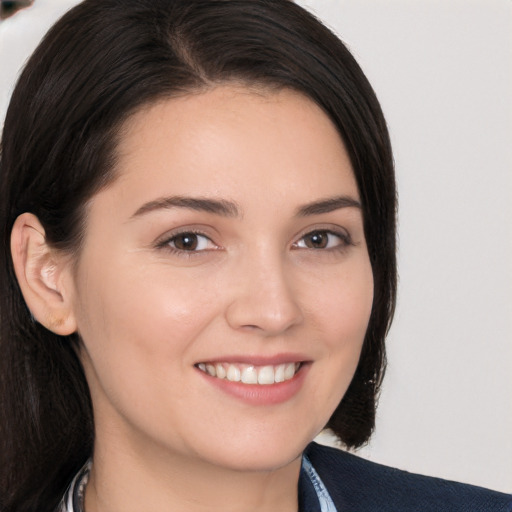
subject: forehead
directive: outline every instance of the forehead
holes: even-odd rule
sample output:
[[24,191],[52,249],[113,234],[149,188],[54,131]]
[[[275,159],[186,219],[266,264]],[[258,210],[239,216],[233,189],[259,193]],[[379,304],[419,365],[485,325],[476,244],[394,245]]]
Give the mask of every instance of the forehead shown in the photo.
[[141,194],[145,190],[149,196],[170,191],[174,194],[217,195],[230,196],[234,193],[259,193],[261,183],[265,183],[267,191],[280,191],[287,194],[295,193],[304,197],[297,199],[304,202],[312,195],[332,195],[331,191],[358,195],[351,165],[342,140],[332,122],[320,107],[300,93],[286,89],[278,91],[257,90],[236,86],[220,86],[208,91],[160,101],[137,112],[123,125],[117,150],[117,171],[120,181],[130,181]]

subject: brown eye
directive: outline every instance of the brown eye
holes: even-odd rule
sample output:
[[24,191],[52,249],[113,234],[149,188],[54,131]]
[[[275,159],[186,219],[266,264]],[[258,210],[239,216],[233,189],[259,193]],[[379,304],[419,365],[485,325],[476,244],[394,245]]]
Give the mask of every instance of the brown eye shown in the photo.
[[329,233],[325,231],[317,231],[306,235],[303,239],[306,247],[312,249],[323,249],[327,247],[329,242]]
[[295,247],[307,249],[323,249],[327,250],[334,249],[341,249],[351,244],[351,239],[349,233],[340,233],[327,230],[317,230],[306,234],[295,244]]
[[194,233],[183,233],[174,237],[171,241],[172,245],[177,249],[187,251],[192,251],[197,250],[199,243],[198,236]]
[[197,252],[215,248],[216,247],[213,243],[207,236],[192,232],[184,232],[173,236],[173,237],[165,244],[178,251]]

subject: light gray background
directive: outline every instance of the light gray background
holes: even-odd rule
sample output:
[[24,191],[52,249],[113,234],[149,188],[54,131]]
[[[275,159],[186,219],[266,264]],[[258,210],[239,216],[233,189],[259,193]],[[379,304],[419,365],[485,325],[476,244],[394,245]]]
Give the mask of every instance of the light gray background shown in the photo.
[[[359,451],[363,456],[408,470],[445,477],[512,492],[512,0],[299,0],[335,30],[352,50],[377,92],[388,120],[394,146],[400,198],[399,302],[395,322],[388,341],[389,365],[380,405],[376,433],[370,445]],[[52,21],[77,0],[36,0],[33,7],[0,24],[0,119],[3,119],[12,83],[20,66]]]

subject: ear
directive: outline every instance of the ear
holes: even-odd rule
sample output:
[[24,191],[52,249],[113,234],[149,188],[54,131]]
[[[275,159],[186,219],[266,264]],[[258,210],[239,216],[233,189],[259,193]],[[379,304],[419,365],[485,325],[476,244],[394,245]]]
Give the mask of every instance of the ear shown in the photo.
[[24,213],[16,219],[11,234],[11,251],[15,273],[27,306],[36,320],[50,330],[59,335],[69,335],[76,331],[76,321],[72,306],[72,277],[70,257],[50,247],[47,243],[44,229],[36,216],[30,213]]

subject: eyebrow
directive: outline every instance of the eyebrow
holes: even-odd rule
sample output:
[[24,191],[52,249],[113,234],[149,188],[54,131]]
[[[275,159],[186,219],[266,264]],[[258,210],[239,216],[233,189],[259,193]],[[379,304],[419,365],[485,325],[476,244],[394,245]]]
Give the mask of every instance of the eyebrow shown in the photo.
[[[146,203],[139,208],[131,217],[132,219],[157,210],[177,208],[183,208],[211,213],[227,217],[237,217],[241,216],[241,210],[235,202],[221,199],[201,198],[182,196],[170,196],[157,199]],[[356,208],[361,209],[361,205],[359,201],[349,196],[337,196],[329,198],[323,199],[309,203],[298,208],[296,211],[296,217],[303,217],[327,213],[344,208]]]
[[227,217],[235,217],[240,216],[240,210],[236,203],[230,201],[206,198],[198,198],[182,196],[171,196],[154,200],[144,204],[130,217],[133,218],[161,209],[184,208],[211,213]]
[[296,216],[302,217],[327,213],[344,208],[356,208],[361,209],[361,203],[353,197],[342,195],[315,201],[300,207],[297,211]]

